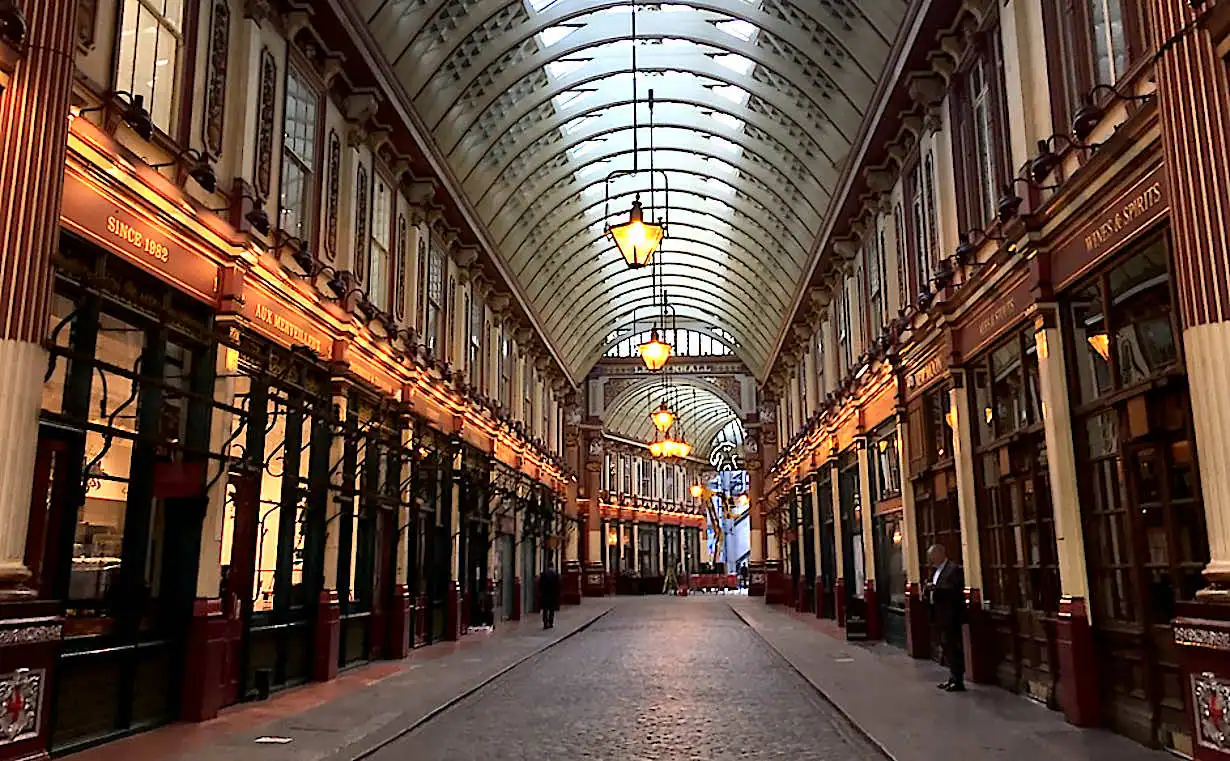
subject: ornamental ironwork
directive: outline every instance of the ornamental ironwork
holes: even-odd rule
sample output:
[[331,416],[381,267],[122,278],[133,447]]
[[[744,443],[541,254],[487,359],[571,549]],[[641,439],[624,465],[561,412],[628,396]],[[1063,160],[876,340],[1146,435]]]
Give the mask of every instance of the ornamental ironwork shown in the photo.
[[328,182],[325,200],[326,211],[325,230],[325,254],[329,261],[334,261],[337,255],[339,220],[339,205],[341,162],[341,142],[336,130],[330,129],[328,143]]
[[0,746],[35,738],[39,732],[45,674],[44,670],[20,669],[0,677]]
[[1230,751],[1230,690],[1230,682],[1220,679],[1210,671],[1192,676],[1192,703],[1195,714],[1196,736],[1198,744],[1223,752]]
[[261,73],[258,120],[256,163],[254,180],[257,191],[262,199],[267,198],[271,191],[271,178],[273,157],[274,117],[276,107],[277,73],[277,63],[269,47],[264,47],[261,56]]
[[1206,629],[1187,626],[1175,626],[1173,630],[1173,640],[1176,645],[1185,646],[1201,647],[1219,650],[1230,650],[1230,631],[1211,629]]
[[213,5],[203,127],[203,138],[207,152],[214,156],[222,155],[225,121],[225,109],[231,13],[228,0],[217,0]]

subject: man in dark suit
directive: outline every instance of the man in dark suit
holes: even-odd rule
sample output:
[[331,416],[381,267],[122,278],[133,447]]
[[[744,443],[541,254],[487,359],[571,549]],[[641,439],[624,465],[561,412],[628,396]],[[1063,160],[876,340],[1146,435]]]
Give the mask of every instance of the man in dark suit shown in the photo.
[[560,591],[560,577],[553,564],[549,563],[547,568],[539,577],[539,594],[544,630],[553,628],[555,612],[559,609]]
[[943,546],[936,543],[928,549],[928,559],[932,572],[923,589],[929,604],[932,619],[940,635],[941,647],[950,669],[950,678],[936,687],[949,692],[965,692],[963,677],[965,668],[963,626],[965,612],[963,568],[949,559]]

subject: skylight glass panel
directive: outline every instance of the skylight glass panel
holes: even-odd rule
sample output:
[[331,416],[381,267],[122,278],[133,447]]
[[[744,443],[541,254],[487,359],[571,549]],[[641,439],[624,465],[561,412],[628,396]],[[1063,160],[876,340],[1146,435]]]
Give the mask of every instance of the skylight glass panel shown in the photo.
[[535,12],[540,12],[544,11],[557,2],[559,0],[528,0],[530,6]]
[[588,59],[563,59],[550,63],[546,64],[545,68],[550,76],[556,79],[561,79],[584,65]]
[[710,135],[706,137],[710,144],[729,152],[736,153],[740,153],[741,149],[739,145],[726,139]]
[[729,114],[718,112],[706,112],[705,117],[722,125],[732,130],[741,130],[744,125],[743,120]]
[[756,33],[756,27],[752,24],[744,20],[731,19],[733,20],[719,22],[714,25],[718,30],[744,41],[751,41]]
[[720,65],[741,75],[747,76],[751,72],[755,65],[753,61],[741,55],[735,54],[726,54],[722,55],[713,56],[713,59]]
[[544,47],[550,47],[574,32],[578,27],[574,25],[565,25],[561,24],[547,29],[540,33],[539,37]]
[[749,96],[747,92],[738,86],[730,85],[722,85],[718,86],[712,86],[709,88],[714,94],[727,100],[733,103],[741,105],[745,103]]

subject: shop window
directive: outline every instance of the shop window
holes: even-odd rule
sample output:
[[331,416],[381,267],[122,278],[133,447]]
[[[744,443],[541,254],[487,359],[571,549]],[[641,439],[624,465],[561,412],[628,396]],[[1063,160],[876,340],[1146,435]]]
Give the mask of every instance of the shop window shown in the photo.
[[122,0],[121,25],[117,56],[116,88],[142,97],[153,122],[163,133],[169,133],[173,126],[177,79],[179,74],[183,27],[184,0]]
[[304,75],[291,65],[287,72],[284,112],[284,129],[281,171],[280,228],[288,236],[310,241],[312,234],[313,205],[315,184],[314,171],[317,152],[317,125],[319,117],[319,96]]
[[886,604],[893,608],[904,609],[906,604],[906,580],[902,547],[903,520],[900,511],[888,514],[878,515],[875,519],[876,527],[878,592],[887,594]]
[[897,431],[895,425],[880,433],[875,440],[873,452],[875,459],[875,474],[876,500],[881,500],[893,497],[899,496],[901,491],[901,478],[898,441]]
[[1149,48],[1146,5],[1138,0],[1045,0],[1043,7],[1044,24],[1059,44],[1048,47],[1047,65],[1051,72],[1051,80],[1056,83],[1053,100],[1053,117],[1057,123],[1069,124],[1073,115],[1096,85],[1117,85],[1124,79],[1131,67]]
[[369,262],[368,298],[375,307],[386,313],[389,309],[390,279],[390,239],[392,231],[392,208],[394,195],[390,188],[378,174],[373,183],[370,245],[369,250]]

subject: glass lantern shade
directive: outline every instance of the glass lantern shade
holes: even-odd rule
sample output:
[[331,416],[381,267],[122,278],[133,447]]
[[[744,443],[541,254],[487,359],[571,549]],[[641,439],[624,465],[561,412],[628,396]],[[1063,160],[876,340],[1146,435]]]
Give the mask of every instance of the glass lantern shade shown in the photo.
[[704,487],[699,484],[693,484],[690,489],[691,496],[695,499],[700,499],[704,492]]
[[672,345],[661,340],[656,330],[651,331],[650,341],[638,345],[637,350],[648,369],[652,372],[662,369],[672,354],[673,349]]
[[653,457],[662,457],[665,442],[661,441],[654,441],[649,446],[650,452]]
[[654,425],[657,430],[664,433],[671,428],[675,421],[676,417],[674,413],[668,408],[665,402],[662,402],[658,408],[650,415],[651,419]]
[[607,232],[624,258],[629,268],[636,269],[646,266],[659,247],[664,236],[664,229],[662,225],[644,221],[642,205],[638,199],[633,201],[628,222],[619,225],[609,226]]

